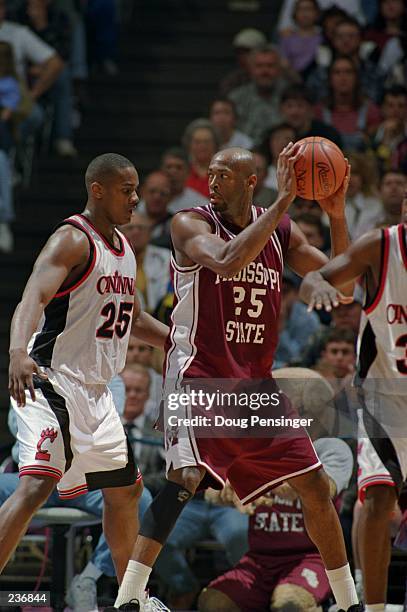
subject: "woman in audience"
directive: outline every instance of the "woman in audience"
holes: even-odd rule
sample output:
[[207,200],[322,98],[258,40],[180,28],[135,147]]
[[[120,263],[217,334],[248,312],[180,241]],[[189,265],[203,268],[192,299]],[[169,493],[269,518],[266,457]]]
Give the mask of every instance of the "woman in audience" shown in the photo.
[[322,41],[322,36],[319,27],[317,26],[319,15],[319,7],[316,0],[297,0],[293,12],[293,17],[296,27],[294,31],[281,36],[279,48],[282,55],[294,70],[305,77],[308,68],[313,64],[318,47]]
[[335,59],[330,66],[328,79],[329,93],[325,102],[316,106],[316,116],[337,129],[342,137],[344,151],[362,151],[366,149],[368,136],[380,123],[380,112],[378,107],[370,100],[364,97],[361,93],[357,67],[349,57],[343,56]]
[[214,155],[219,149],[219,141],[215,130],[211,122],[208,119],[200,118],[191,122],[185,130],[182,140],[183,145],[188,154],[191,166],[190,173],[186,185],[209,198],[208,176],[207,174],[210,161]]

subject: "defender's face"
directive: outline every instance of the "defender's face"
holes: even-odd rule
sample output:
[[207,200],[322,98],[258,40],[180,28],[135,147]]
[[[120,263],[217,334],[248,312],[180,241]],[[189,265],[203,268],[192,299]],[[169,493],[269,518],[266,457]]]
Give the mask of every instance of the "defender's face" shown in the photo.
[[137,189],[139,184],[139,179],[136,171],[132,166],[119,171],[108,181],[103,185],[104,189],[103,198],[105,201],[111,217],[112,223],[116,225],[123,225],[129,223],[133,212],[139,200],[137,193]]

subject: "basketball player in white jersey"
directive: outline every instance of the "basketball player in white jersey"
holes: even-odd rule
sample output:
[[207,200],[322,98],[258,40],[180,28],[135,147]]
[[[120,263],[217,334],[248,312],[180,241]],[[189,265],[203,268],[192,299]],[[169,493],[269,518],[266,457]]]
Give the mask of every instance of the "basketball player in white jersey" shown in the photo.
[[11,325],[9,385],[13,406],[18,416],[18,438],[20,445],[20,482],[17,490],[0,509],[0,571],[4,568],[35,512],[46,500],[57,484],[60,497],[67,499],[94,489],[102,489],[104,497],[104,531],[112,553],[120,583],[137,534],[137,502],[142,490],[141,476],[136,466],[122,426],[106,384],[124,368],[130,331],[140,339],[154,346],[163,346],[168,328],[141,310],[135,289],[136,262],[131,246],[115,226],[129,222],[137,201],[138,175],[130,160],[116,154],[105,154],[94,159],[87,169],[85,176],[88,199],[85,210],[63,221],[50,237],[38,257]]
[[402,224],[371,231],[360,238],[343,254],[335,258],[318,271],[308,274],[304,279],[300,295],[310,308],[332,310],[342,299],[339,289],[346,283],[362,275],[366,296],[358,343],[359,363],[356,383],[361,387],[363,407],[359,424],[358,477],[359,497],[364,502],[359,529],[359,546],[367,612],[384,612],[387,589],[387,577],[391,551],[389,526],[391,515],[407,474],[407,189],[403,202]]

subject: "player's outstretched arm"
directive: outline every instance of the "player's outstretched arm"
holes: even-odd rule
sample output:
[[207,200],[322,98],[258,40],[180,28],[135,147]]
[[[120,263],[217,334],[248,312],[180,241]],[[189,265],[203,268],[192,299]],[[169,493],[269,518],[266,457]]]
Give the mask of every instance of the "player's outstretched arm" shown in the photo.
[[300,289],[300,298],[309,305],[309,310],[314,308],[319,309],[323,308],[328,311],[342,303],[347,303],[353,299],[343,295],[340,290],[370,270],[380,270],[381,238],[381,230],[375,230],[363,236],[349,247],[347,251],[325,264],[320,270],[311,272],[306,275]]
[[135,300],[131,332],[135,336],[140,340],[152,346],[159,348],[163,348],[169,332],[169,327],[142,310],[137,294],[135,294]]
[[210,224],[195,212],[179,213],[173,218],[171,230],[172,240],[176,251],[181,253],[192,262],[210,269],[221,276],[232,277],[254,260],[264,247],[294,198],[296,193],[296,181],[294,169],[294,165],[300,155],[297,147],[291,143],[280,153],[277,172],[279,188],[279,193],[277,199],[268,210],[231,240],[226,242],[219,237],[211,233]]
[[10,344],[9,390],[11,395],[21,407],[25,405],[25,388],[29,389],[32,399],[36,400],[33,384],[33,374],[42,375],[36,363],[27,355],[27,346],[30,339],[37,327],[44,310],[70,273],[86,264],[89,254],[89,243],[87,237],[80,231],[70,226],[64,226],[58,230],[51,236],[35,262],[33,270],[27,283],[21,300],[16,309],[11,323]]

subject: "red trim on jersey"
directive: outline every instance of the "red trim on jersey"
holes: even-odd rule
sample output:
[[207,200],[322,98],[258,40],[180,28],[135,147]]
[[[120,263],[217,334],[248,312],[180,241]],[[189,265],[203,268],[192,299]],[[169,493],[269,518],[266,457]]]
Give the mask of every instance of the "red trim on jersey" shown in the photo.
[[88,486],[86,484],[67,490],[59,490],[58,493],[60,499],[72,499],[79,496],[87,493],[88,491]]
[[379,284],[375,297],[373,301],[365,310],[366,314],[369,314],[376,308],[380,301],[383,294],[385,284],[387,275],[389,254],[390,244],[390,239],[389,228],[385,228],[383,231],[384,248],[380,271]]
[[123,257],[125,253],[124,241],[119,233],[115,229],[115,232],[120,242],[120,249],[118,249],[111,244],[109,242],[100,232],[88,218],[82,214],[76,215],[82,218],[98,235],[102,240],[109,250],[115,255],[119,257]]
[[73,220],[67,220],[66,224],[72,225],[84,232],[88,238],[93,248],[93,253],[91,262],[87,266],[83,274],[73,285],[68,287],[64,290],[57,292],[54,296],[54,298],[59,298],[64,296],[70,293],[81,285],[88,277],[94,268],[96,263],[96,247],[93,239],[89,232],[79,223]]
[[401,223],[398,227],[398,234],[400,249],[403,261],[406,268],[407,268],[407,252],[406,235],[407,229],[406,231],[406,226],[402,224]]
[[62,477],[62,472],[56,468],[39,465],[34,464],[34,465],[23,466],[19,471],[19,477],[27,475],[40,475],[47,476],[57,479],[55,480],[60,480]]
[[389,486],[394,487],[396,486],[394,481],[388,479],[384,479],[379,476],[375,477],[371,477],[372,479],[368,482],[358,488],[358,497],[360,502],[363,503],[366,497],[366,491],[369,487],[379,485],[385,485]]

